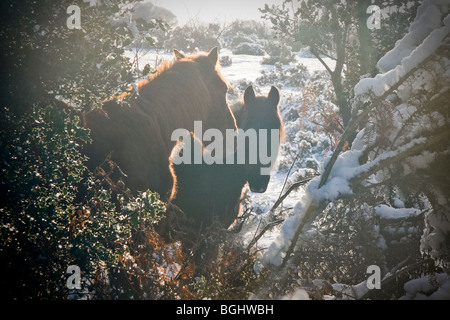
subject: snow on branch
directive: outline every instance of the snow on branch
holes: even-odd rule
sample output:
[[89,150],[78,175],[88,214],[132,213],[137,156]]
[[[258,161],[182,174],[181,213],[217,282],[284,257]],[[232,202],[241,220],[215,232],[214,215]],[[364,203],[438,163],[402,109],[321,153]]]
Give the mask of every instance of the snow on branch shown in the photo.
[[418,17],[412,25],[408,34],[398,43],[394,49],[387,53],[380,61],[377,66],[382,70],[389,70],[374,77],[363,79],[355,86],[354,91],[357,96],[361,96],[369,93],[369,91],[373,93],[377,96],[381,96],[402,78],[412,70],[417,68],[421,62],[432,55],[441,45],[450,32],[450,14],[444,20],[444,26],[440,27],[442,17],[443,13],[435,6],[429,5],[426,10],[422,10],[422,15]]
[[[263,255],[261,262],[265,264],[283,267],[293,253],[298,240],[305,227],[332,202],[345,195],[352,195],[356,186],[361,187],[366,180],[376,173],[412,157],[423,154],[426,158],[433,155],[429,150],[449,140],[450,130],[443,129],[448,121],[444,116],[444,121],[435,121],[433,128],[422,128],[423,123],[416,124],[402,141],[397,140],[402,128],[412,117],[400,117],[411,100],[427,116],[436,112],[420,99],[427,101],[427,93],[417,79],[417,75],[428,69],[431,61],[443,61],[444,69],[448,70],[450,62],[441,51],[445,51],[450,31],[450,21],[449,8],[438,1],[424,1],[418,12],[417,16],[408,33],[396,44],[395,48],[380,59],[378,66],[382,73],[373,78],[362,79],[355,87],[354,110],[362,110],[347,127],[339,143],[320,176],[310,181],[303,196],[294,208],[293,214],[283,222],[280,233]],[[388,149],[380,149],[381,153],[377,152],[374,157],[362,160],[362,156],[368,147],[366,143],[372,135],[367,127],[370,121],[377,121],[377,113],[395,112],[400,115],[395,119],[399,122],[391,134],[394,139]],[[397,210],[381,204],[374,209],[376,215],[383,217],[395,215],[404,217],[418,215],[422,211],[413,209]],[[353,143],[352,149],[342,154],[345,142],[360,129]],[[436,93],[447,90],[438,82],[432,89]],[[389,102],[393,110],[383,109],[392,95],[396,96],[395,102]],[[442,78],[448,78],[450,74],[441,69],[436,72],[443,72]],[[413,121],[422,121],[425,117],[418,117]],[[412,85],[411,91],[405,84]]]

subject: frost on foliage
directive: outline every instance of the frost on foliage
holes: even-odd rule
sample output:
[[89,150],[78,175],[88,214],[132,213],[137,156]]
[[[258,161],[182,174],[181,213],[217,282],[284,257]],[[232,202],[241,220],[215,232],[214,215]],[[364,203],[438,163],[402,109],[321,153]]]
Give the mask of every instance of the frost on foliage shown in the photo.
[[450,281],[449,277],[445,272],[440,274],[436,274],[424,276],[420,278],[411,280],[405,283],[404,287],[406,294],[399,299],[404,300],[450,300]]
[[407,218],[413,216],[419,215],[421,212],[421,210],[414,208],[396,208],[392,207],[382,204],[381,204],[375,207],[375,215],[386,219],[396,219]]
[[338,283],[332,284],[332,288],[338,293],[341,299],[346,300],[354,300],[362,298],[369,290],[366,281],[364,281],[354,286],[343,284]]
[[[371,101],[373,110],[364,129],[359,132],[352,145],[352,149],[340,154],[333,166],[326,183],[318,190],[319,178],[312,179],[303,196],[295,207],[291,216],[284,222],[280,234],[266,251],[262,259],[262,263],[278,265],[283,262],[284,256],[309,207],[319,202],[332,202],[344,195],[354,195],[354,178],[360,178],[358,183],[369,192],[371,185],[386,186],[392,183],[399,183],[406,177],[415,175],[422,170],[432,168],[438,156],[448,157],[448,148],[441,144],[438,149],[428,147],[429,141],[445,131],[448,126],[448,116],[440,101],[448,93],[450,80],[450,60],[438,50],[448,39],[450,31],[449,1],[425,1],[419,9],[415,20],[406,35],[398,41],[395,47],[378,61],[379,74],[373,78],[362,79],[355,87],[354,108],[359,108],[363,102]],[[397,206],[380,202],[374,206],[374,215],[384,219],[413,218],[425,212],[426,228],[422,237],[421,251],[428,254],[437,261],[441,258],[446,264],[450,258],[449,240],[450,230],[449,195],[443,194],[439,189],[431,190],[430,184],[426,187],[418,185],[409,186],[405,188],[414,188],[431,192],[437,200],[433,202],[441,208],[405,208],[404,199],[396,199]],[[395,91],[387,95],[387,91],[396,86]],[[383,101],[376,100],[385,94]],[[326,166],[327,159],[322,166]]]

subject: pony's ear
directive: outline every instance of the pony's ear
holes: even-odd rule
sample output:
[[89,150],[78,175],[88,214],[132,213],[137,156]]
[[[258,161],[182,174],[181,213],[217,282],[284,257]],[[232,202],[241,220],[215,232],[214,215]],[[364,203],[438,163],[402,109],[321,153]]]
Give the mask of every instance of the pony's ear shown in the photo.
[[214,66],[215,65],[216,65],[218,61],[218,47],[214,47],[208,54],[209,55],[207,55],[209,59],[210,59]]
[[252,101],[256,99],[255,93],[253,88],[251,85],[247,87],[244,93],[244,97],[243,99],[245,104],[251,103]]
[[280,101],[280,97],[278,89],[276,87],[272,86],[270,91],[267,97],[268,97],[269,102],[276,107],[277,107]]
[[185,56],[185,55],[180,52],[176,49],[173,50],[176,60],[178,61],[186,57]]

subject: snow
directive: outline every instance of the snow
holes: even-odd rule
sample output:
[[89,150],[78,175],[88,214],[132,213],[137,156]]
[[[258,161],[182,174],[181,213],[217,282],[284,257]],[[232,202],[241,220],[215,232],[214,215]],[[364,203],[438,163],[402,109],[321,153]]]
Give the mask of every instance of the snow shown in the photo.
[[308,293],[303,289],[302,288],[298,288],[293,291],[293,292],[282,297],[281,300],[310,300]]
[[301,198],[301,200],[297,202],[290,216],[283,224],[277,236],[264,253],[260,261],[264,265],[269,265],[269,264],[277,266],[281,265],[288,245],[292,240],[296,231],[297,227],[302,221],[306,213],[306,210],[310,204],[312,199],[307,192]]
[[[450,233],[450,222],[447,217],[438,214],[433,210],[431,210],[426,214],[425,219],[426,227],[424,231],[424,234],[421,240],[421,250],[426,252],[434,259],[438,262],[442,262],[441,259],[443,255],[445,259],[445,253],[449,251],[450,248],[446,247],[446,243],[448,243],[448,236]],[[450,266],[442,265],[448,269]]]
[[440,25],[446,8],[442,9],[442,1],[437,1],[436,5],[431,1],[424,1],[416,19],[412,25],[408,34],[399,41],[395,47],[379,60],[377,66],[382,73],[379,74],[373,78],[367,78],[363,79],[355,86],[354,91],[356,95],[363,95],[371,92],[377,96],[381,96],[390,88],[402,77],[415,68],[435,51],[442,43],[444,38],[450,31],[450,15],[445,17],[443,26]]
[[383,57],[379,61],[377,65],[378,69],[382,72],[386,72],[394,68],[401,63],[401,60],[405,57],[409,56],[414,49],[423,42],[426,37],[435,29],[440,26],[441,11],[434,6],[425,6],[425,12],[424,12],[418,16],[410,28],[410,32],[389,52]]
[[404,287],[406,294],[399,299],[402,300],[450,300],[450,281],[449,276],[445,273],[441,273],[436,275],[429,275],[420,277],[420,278],[411,280],[405,283]]
[[385,219],[392,219],[407,218],[413,216],[419,215],[421,212],[421,210],[413,208],[394,208],[387,205],[382,204],[375,207],[375,215]]
[[262,56],[244,55],[233,55],[232,51],[228,49],[220,49],[220,56],[230,56],[232,59],[232,63],[230,66],[222,67],[221,70],[224,75],[225,79],[232,84],[236,84],[240,81],[245,79],[246,82],[255,82],[257,78],[261,76],[261,72],[265,67],[261,64]]
[[332,201],[340,195],[349,194],[353,193],[349,185],[350,179],[361,172],[361,167],[359,164],[359,158],[362,154],[362,150],[351,150],[342,154],[337,160],[331,172],[327,183],[318,190],[316,185],[311,191],[317,201],[324,200]]
[[334,290],[342,295],[342,300],[354,300],[359,299],[365,295],[369,290],[366,281],[364,281],[354,286],[343,284],[338,283],[332,284],[332,286]]
[[418,169],[423,169],[428,168],[431,163],[435,158],[436,154],[428,151],[424,151],[423,153],[417,156],[413,156],[408,159],[407,161],[410,167],[412,167],[417,170]]
[[[219,58],[229,56],[232,60],[232,65],[221,67],[221,70],[227,81],[236,86],[241,80],[245,80],[248,83],[255,83],[257,78],[260,77],[263,70],[268,71],[273,70],[273,65],[266,65],[260,64],[264,57],[263,56],[247,55],[244,54],[234,55],[230,49],[225,48],[220,49]],[[141,69],[147,64],[154,65],[156,61],[168,60],[173,58],[173,52],[163,52],[163,53],[153,50],[149,50],[139,55]],[[312,57],[308,57],[303,54],[299,54],[297,57],[297,62],[304,64],[310,73],[318,71],[324,71],[325,69],[318,59]],[[331,68],[334,68],[335,61],[329,58],[322,58]],[[128,58],[134,58],[134,52],[129,50],[125,53]],[[290,92],[285,92],[286,97]]]

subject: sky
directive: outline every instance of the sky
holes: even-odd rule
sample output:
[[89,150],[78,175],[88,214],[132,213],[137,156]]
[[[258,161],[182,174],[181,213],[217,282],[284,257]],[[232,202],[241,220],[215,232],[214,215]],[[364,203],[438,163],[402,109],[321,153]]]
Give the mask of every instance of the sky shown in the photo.
[[257,8],[263,8],[265,4],[271,5],[274,4],[281,4],[284,0],[151,0],[152,3],[158,6],[168,9],[177,16],[179,25],[183,25],[191,19],[197,18],[201,21],[223,21],[230,22],[237,19],[247,19],[260,20],[261,14]]

